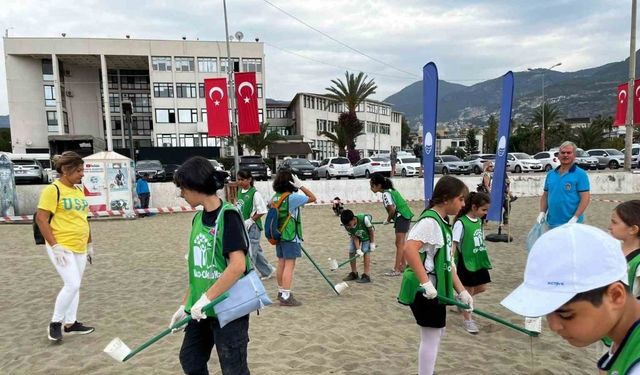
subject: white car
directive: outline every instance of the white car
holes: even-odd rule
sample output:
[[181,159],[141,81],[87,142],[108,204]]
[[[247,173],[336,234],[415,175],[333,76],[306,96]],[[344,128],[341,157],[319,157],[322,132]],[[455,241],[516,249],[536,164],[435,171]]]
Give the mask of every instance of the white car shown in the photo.
[[507,164],[508,170],[515,173],[530,172],[540,172],[544,170],[541,162],[533,158],[529,154],[523,153],[515,152],[517,153],[509,153],[507,157]]
[[380,173],[385,175],[390,176],[391,170],[390,160],[386,158],[380,157],[373,157],[369,158],[364,158],[358,161],[353,168],[353,173],[354,177],[358,177],[363,176],[369,178],[371,174],[376,173]]
[[419,175],[421,165],[419,159],[415,157],[406,157],[398,157],[397,159],[395,171],[396,175],[400,175],[404,177],[411,176],[415,176]]
[[544,171],[549,171],[556,168],[561,164],[558,158],[558,151],[542,151],[544,152],[539,152],[534,155],[533,158],[539,161],[542,165]]
[[353,168],[350,163],[349,159],[345,157],[333,157],[322,160],[320,165],[317,169],[317,176],[320,178],[324,177],[328,180],[334,177],[338,179],[342,177],[355,178],[354,175]]

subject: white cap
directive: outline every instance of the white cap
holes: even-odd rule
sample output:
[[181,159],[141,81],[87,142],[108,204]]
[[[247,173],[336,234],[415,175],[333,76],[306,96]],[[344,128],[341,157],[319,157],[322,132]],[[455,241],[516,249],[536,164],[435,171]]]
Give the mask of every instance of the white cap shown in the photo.
[[588,225],[575,223],[563,225],[547,232],[537,240],[529,254],[524,274],[524,282],[501,302],[503,306],[522,316],[537,317],[546,315],[556,310],[573,298],[576,294],[599,288],[620,281],[627,283],[627,264],[619,242],[604,231]]

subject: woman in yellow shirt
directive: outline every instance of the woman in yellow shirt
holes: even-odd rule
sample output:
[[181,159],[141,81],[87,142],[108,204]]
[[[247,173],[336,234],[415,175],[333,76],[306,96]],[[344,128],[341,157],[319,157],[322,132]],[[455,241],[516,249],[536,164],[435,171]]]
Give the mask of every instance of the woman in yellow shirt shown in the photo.
[[84,163],[82,159],[77,153],[68,151],[54,157],[53,161],[60,178],[45,188],[41,194],[36,215],[36,222],[46,241],[45,247],[49,257],[62,279],[64,284],[56,299],[53,316],[48,331],[48,338],[53,341],[61,341],[63,330],[65,334],[87,334],[93,332],[95,328],[86,326],[76,320],[76,315],[79,302],[79,290],[83,273],[87,262],[91,263],[93,254],[89,224],[87,219],[88,211],[88,203],[82,190],[74,185],[80,184],[84,173]]

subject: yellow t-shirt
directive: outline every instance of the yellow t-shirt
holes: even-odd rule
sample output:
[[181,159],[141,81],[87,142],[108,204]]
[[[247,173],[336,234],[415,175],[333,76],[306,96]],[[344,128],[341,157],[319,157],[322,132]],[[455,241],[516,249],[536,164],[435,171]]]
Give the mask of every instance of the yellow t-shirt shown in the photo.
[[68,187],[59,181],[53,183],[59,188],[60,192],[59,200],[56,205],[57,194],[56,187],[52,184],[44,188],[40,197],[38,208],[54,213],[53,219],[50,224],[52,229],[53,234],[57,242],[64,247],[74,252],[81,253],[85,253],[90,231],[87,218],[88,212],[88,202],[85,197],[83,191],[76,187]]

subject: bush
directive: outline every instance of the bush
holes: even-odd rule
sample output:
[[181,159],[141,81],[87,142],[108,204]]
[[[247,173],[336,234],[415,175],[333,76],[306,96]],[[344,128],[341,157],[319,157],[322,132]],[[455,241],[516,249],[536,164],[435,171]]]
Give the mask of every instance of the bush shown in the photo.
[[603,148],[612,148],[618,150],[622,150],[625,146],[625,139],[621,137],[617,137],[619,138],[608,138],[604,141]]

